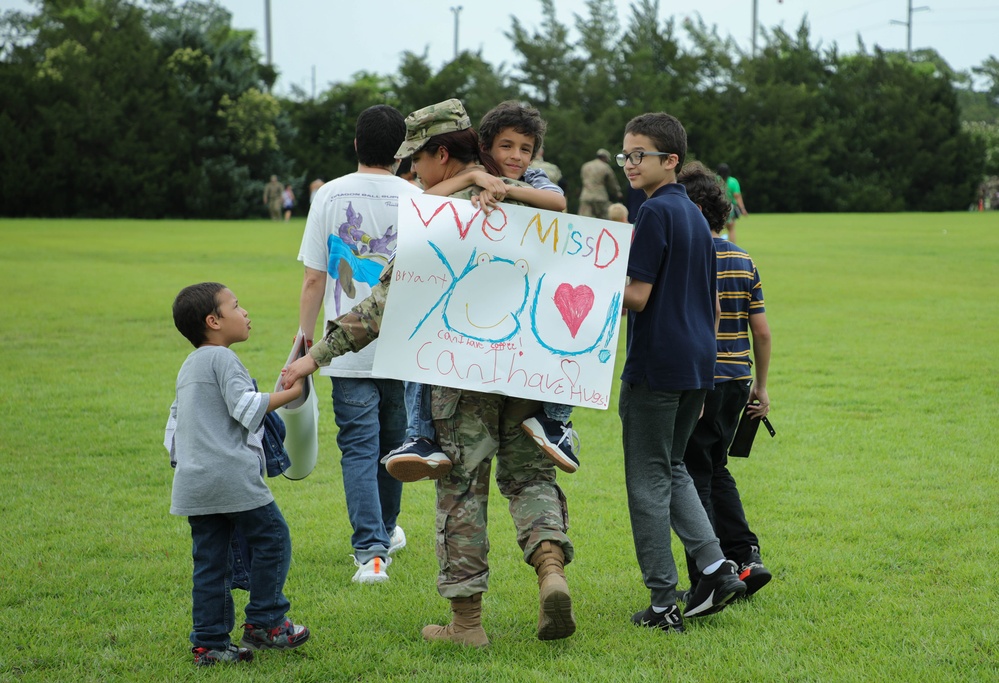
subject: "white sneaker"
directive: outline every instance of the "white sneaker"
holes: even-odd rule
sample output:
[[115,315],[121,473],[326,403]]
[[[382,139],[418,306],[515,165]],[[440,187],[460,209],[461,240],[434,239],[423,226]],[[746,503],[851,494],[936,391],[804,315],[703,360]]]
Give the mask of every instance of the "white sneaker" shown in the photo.
[[352,581],[360,583],[380,583],[390,579],[385,570],[392,562],[391,558],[383,558],[376,556],[364,564],[354,559],[355,564],[358,568],[353,577]]
[[406,536],[404,531],[401,526],[396,525],[390,539],[390,545],[388,551],[390,555],[402,549],[406,546],[407,542]]

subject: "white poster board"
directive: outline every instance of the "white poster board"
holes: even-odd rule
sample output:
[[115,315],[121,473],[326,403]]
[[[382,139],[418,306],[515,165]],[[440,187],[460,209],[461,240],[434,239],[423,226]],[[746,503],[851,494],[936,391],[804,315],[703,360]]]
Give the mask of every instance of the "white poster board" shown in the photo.
[[631,231],[629,224],[504,204],[487,215],[465,200],[423,195],[400,200],[395,266],[374,363],[375,375],[606,410],[611,387]]

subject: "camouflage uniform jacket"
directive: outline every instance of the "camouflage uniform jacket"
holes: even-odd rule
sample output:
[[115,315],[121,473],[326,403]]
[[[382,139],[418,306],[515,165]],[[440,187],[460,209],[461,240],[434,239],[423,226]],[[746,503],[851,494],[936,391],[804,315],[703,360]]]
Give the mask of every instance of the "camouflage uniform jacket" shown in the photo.
[[580,197],[581,201],[608,201],[611,194],[616,198],[622,197],[620,187],[609,164],[598,158],[583,164],[581,168],[582,191]]
[[359,351],[378,338],[382,318],[394,267],[394,259],[388,264],[368,297],[357,304],[347,313],[332,321],[328,321],[323,338],[308,351],[319,366],[327,366],[333,359],[349,353]]
[[530,168],[537,168],[543,170],[551,181],[556,184],[558,184],[562,177],[562,173],[558,166],[550,162],[534,160],[530,165]]
[[[309,353],[319,366],[328,365],[332,359],[350,352],[357,352],[378,338],[383,314],[394,270],[394,258],[386,267],[369,296],[353,307],[351,311],[328,323],[322,340],[314,344]],[[431,412],[434,419],[452,417],[461,395],[461,389],[433,386],[431,393]],[[473,185],[449,196],[460,199],[468,199],[482,191],[478,186]],[[515,180],[502,178],[506,184],[530,188],[528,184]],[[473,166],[466,170],[486,170],[480,166]],[[508,199],[505,203],[522,204]]]
[[276,181],[271,181],[265,186],[263,198],[265,203],[272,204],[281,202],[283,192],[283,188],[280,182]]

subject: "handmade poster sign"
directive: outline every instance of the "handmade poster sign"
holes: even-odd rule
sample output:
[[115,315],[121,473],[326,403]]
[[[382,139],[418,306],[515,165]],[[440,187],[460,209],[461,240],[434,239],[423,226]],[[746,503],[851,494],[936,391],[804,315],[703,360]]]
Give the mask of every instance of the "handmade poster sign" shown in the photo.
[[374,365],[375,375],[601,409],[608,408],[631,232],[628,224],[503,204],[487,215],[465,200],[419,195],[399,202],[399,233],[392,284],[384,313]]

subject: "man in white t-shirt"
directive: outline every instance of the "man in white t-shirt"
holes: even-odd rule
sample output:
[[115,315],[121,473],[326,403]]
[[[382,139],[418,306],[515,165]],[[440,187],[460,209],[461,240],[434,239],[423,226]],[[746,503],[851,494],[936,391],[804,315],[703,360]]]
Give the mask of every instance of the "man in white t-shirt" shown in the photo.
[[[309,212],[298,259],[306,266],[300,303],[300,325],[311,345],[321,303],[328,323],[367,297],[396,247],[399,198],[419,193],[417,188],[394,174],[395,154],[406,135],[403,115],[391,106],[376,105],[361,113],[356,123],[355,148],[358,159],[358,171],[324,184],[317,192]],[[403,382],[372,377],[374,342],[361,352],[340,357],[320,372],[331,377],[333,405],[348,513],[353,530],[351,542],[357,570],[352,580],[364,583],[385,581],[391,553],[405,545],[405,534],[395,523],[400,510],[402,483],[390,476],[378,460],[403,442],[407,421]]]

